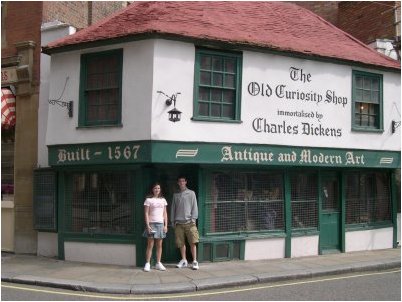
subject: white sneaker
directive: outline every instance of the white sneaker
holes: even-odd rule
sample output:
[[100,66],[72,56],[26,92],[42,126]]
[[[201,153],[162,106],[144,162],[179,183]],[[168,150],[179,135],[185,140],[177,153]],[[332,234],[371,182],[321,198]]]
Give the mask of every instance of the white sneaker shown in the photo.
[[183,268],[188,266],[188,264],[187,260],[182,259],[176,266],[178,268]]
[[150,270],[150,264],[148,261],[145,265],[143,270],[146,272],[149,272]]
[[194,270],[198,270],[199,269],[199,265],[197,261],[193,261],[192,265],[192,269]]
[[161,262],[160,262],[156,264],[155,267],[156,270],[165,271],[166,269]]

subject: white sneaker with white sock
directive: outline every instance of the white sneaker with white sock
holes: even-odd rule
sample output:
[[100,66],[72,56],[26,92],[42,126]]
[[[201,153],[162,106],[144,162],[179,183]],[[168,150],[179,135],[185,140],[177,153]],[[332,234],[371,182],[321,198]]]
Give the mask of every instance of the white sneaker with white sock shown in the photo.
[[143,270],[146,272],[149,272],[150,270],[150,264],[148,261],[145,265]]
[[188,266],[188,264],[187,260],[182,259],[176,266],[178,268],[183,268]]
[[156,264],[155,267],[156,270],[165,271],[166,269],[161,262],[160,262]]

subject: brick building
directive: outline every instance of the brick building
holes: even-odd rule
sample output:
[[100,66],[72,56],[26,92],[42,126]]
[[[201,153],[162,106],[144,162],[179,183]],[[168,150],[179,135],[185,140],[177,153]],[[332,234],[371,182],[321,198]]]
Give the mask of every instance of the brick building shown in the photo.
[[394,57],[400,59],[400,28],[401,12],[400,1],[295,1],[296,4],[312,11],[344,31],[381,52]]
[[[41,106],[40,95],[42,80],[42,61],[41,49],[42,41],[49,31],[43,30],[49,22],[60,24],[66,23],[78,29],[83,28],[126,6],[128,2],[110,1],[93,2],[79,1],[70,2],[40,1],[1,1],[1,35],[2,111],[3,117],[3,96],[12,96],[9,114],[16,115],[16,124],[2,125],[2,169],[2,250],[13,251],[20,253],[36,253],[37,239],[37,233],[32,229],[33,222],[32,203],[33,169],[37,167],[38,145],[38,115]],[[65,30],[63,34],[70,34],[71,30]]]

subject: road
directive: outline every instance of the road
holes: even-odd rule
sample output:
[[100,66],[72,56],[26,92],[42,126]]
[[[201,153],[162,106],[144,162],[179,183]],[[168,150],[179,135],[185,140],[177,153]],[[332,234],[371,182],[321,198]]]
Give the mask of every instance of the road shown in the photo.
[[324,301],[335,300],[351,301],[355,300],[366,301],[401,301],[401,273],[399,269],[385,271],[369,272],[331,276],[325,276],[320,278],[296,280],[276,283],[258,284],[248,286],[178,294],[160,295],[119,295],[78,292],[52,288],[39,287],[19,284],[14,284],[2,282],[1,297],[3,301],[93,301],[112,301],[116,300],[127,301],[131,300],[150,301],[156,300],[177,301],[280,301],[303,301],[320,300]]

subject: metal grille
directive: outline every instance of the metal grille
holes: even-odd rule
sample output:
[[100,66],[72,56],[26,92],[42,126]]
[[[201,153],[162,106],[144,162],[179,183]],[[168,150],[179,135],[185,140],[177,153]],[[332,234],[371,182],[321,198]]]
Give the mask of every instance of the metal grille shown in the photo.
[[390,199],[389,176],[387,173],[378,172],[368,173],[363,173],[356,172],[352,173],[348,173],[346,177],[346,224],[367,223],[372,223],[386,221],[391,221],[391,208]]
[[318,202],[317,195],[318,197],[317,182],[317,175],[314,173],[301,173],[295,173],[290,176],[291,188],[291,200],[292,222],[292,229],[305,228],[317,228],[318,224]]
[[82,233],[111,234],[130,234],[134,233],[134,193],[132,190],[132,182],[130,173],[126,172],[91,172],[89,173],[72,173],[70,176],[71,184],[67,196],[71,196],[71,199],[66,201],[66,213],[70,213],[66,223],[67,231]]
[[34,210],[34,229],[38,230],[55,231],[57,230],[56,217],[56,174],[54,171],[44,170],[38,170],[34,172],[33,208]]
[[277,230],[284,230],[284,212],[283,175],[280,173],[263,173],[230,172],[226,173],[213,173],[209,175],[209,190],[206,197],[206,206],[205,229],[206,233],[214,233],[248,231]]

